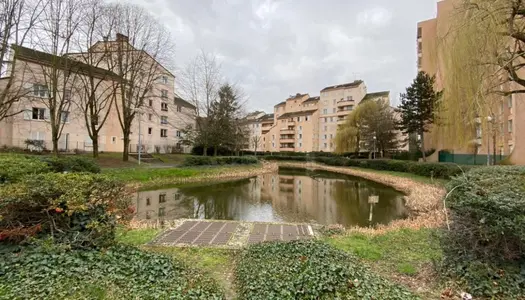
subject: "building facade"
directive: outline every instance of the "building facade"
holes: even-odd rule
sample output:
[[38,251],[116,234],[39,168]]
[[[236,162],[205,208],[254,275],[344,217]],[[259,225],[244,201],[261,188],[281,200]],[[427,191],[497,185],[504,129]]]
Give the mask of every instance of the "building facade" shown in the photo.
[[[457,155],[472,155],[505,157],[509,157],[510,162],[517,164],[525,164],[525,142],[517,133],[525,128],[525,102],[525,95],[518,94],[507,96],[495,96],[493,111],[494,115],[490,117],[491,123],[487,124],[482,118],[488,120],[488,116],[480,116],[472,121],[471,124],[465,124],[472,133],[472,138],[467,140],[463,145],[451,144],[450,139],[435,125],[430,132],[425,133],[425,149],[436,149],[435,154],[429,157],[429,161],[439,161],[439,151],[444,150]],[[419,22],[417,26],[416,40],[417,44],[417,65],[418,71],[424,71],[429,74],[436,76],[436,90],[447,89],[444,85],[444,79],[446,79],[444,41],[451,32],[455,16],[460,8],[461,0],[445,0],[437,2],[437,14],[435,18]]]
[[[390,102],[390,92],[367,93],[367,88],[364,82],[358,79],[354,82],[326,87],[320,92],[320,96],[312,97],[308,94],[299,93],[290,96],[284,101],[274,106],[273,114],[266,114],[258,112],[249,115],[252,136],[261,134],[262,139],[260,151],[271,152],[335,152],[335,139],[338,127],[344,123],[347,117],[360,102],[368,100],[380,100]],[[253,151],[253,147],[249,150]]]
[[[85,53],[77,53],[59,57],[43,52],[14,45],[12,53],[16,70],[12,73],[16,78],[15,82],[22,86],[23,97],[11,109],[13,116],[0,122],[0,145],[27,148],[26,140],[41,140],[47,149],[52,148],[50,119],[49,94],[53,88],[45,76],[45,70],[52,62],[63,61],[61,72],[72,72],[71,65],[78,66],[73,71],[77,73],[65,86],[65,90],[59,93],[59,97],[70,97],[69,103],[61,114],[64,124],[60,134],[59,151],[93,151],[93,142],[89,135],[83,111],[80,105],[85,92],[77,86],[85,84],[86,69],[90,69],[90,74],[95,74],[100,82],[100,90],[114,93],[112,103],[101,110],[99,116],[103,116],[109,110],[108,116],[99,133],[99,151],[122,152],[124,147],[123,135],[119,115],[122,111],[123,99],[118,89],[114,88],[117,79],[124,77],[111,72],[109,64],[102,62],[95,66],[85,63],[87,57],[92,57],[103,53],[103,49],[111,50],[114,44],[124,44],[131,48],[126,37],[119,34],[116,40],[98,42]],[[139,134],[142,151],[152,153],[189,152],[191,147],[183,145],[183,131],[188,127],[194,127],[196,118],[195,106],[176,96],[175,89],[175,76],[149,56],[144,54],[144,59],[149,59],[145,66],[153,65],[155,69],[148,87],[147,95],[141,105],[137,105],[136,114],[131,126],[129,152],[139,151]],[[3,83],[6,79],[0,79],[0,89]]]

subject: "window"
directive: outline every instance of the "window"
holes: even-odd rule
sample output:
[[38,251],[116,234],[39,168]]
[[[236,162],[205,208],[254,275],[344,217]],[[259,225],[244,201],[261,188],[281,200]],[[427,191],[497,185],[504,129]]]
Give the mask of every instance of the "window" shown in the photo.
[[333,108],[333,113],[336,113],[336,108]]
[[148,120],[151,121],[152,121],[153,117],[153,115],[152,114],[148,114]]
[[422,53],[422,43],[420,42],[418,42],[418,53]]
[[160,134],[161,137],[166,138],[168,136],[167,129],[161,129]]
[[417,60],[418,68],[420,68],[422,67],[422,61],[421,57],[418,57],[418,62]]
[[323,137],[324,141],[325,140],[327,139],[327,135],[325,134]]
[[326,150],[327,146],[327,143],[324,143],[324,147]]
[[309,119],[309,117],[307,116],[305,116],[305,121],[308,121]]
[[163,84],[167,84],[168,82],[168,77],[164,75],[162,77],[161,75],[161,80]]
[[509,95],[508,98],[508,108],[512,108],[512,102],[513,98],[512,95]]
[[112,136],[111,138],[111,142],[112,144],[116,144],[117,138],[116,136]]
[[148,130],[148,134],[151,135],[152,135],[152,127],[149,127]]
[[63,98],[65,102],[67,102],[71,101],[71,90],[65,90],[64,93]]
[[347,96],[347,100],[350,101],[354,100],[353,99],[353,96]]
[[153,102],[150,98],[148,103],[149,107],[152,107],[153,106]]
[[168,91],[166,90],[161,90],[161,97],[163,98],[167,98],[168,96]]
[[333,134],[330,134],[330,139],[332,139],[333,138]]
[[422,38],[422,28],[420,27],[418,27],[417,32],[417,38]]
[[328,114],[327,109],[323,109],[323,114],[327,114],[327,112]]
[[168,120],[167,118],[169,117],[165,116],[161,116],[161,124],[165,125],[168,124]]
[[162,102],[161,105],[161,110],[164,111],[168,111],[168,104],[164,102]]
[[324,126],[324,131],[327,131],[327,126]]
[[33,108],[32,111],[32,119],[35,120],[42,120],[46,119],[46,109],[44,108]]
[[512,133],[513,130],[512,126],[513,128],[513,120],[508,120],[508,132],[511,133]]
[[177,112],[181,112],[182,110],[181,106],[179,104],[177,107]]
[[33,95],[36,97],[47,97],[48,95],[48,89],[46,85],[37,84],[33,84]]
[[166,202],[166,194],[159,194],[159,203],[163,203]]
[[160,217],[164,217],[165,215],[165,209],[164,207],[160,207],[158,211],[158,216]]
[[177,193],[175,193],[173,199],[174,197],[175,202],[176,201],[181,199],[181,194]]
[[176,136],[178,137],[182,137],[182,135],[181,131],[176,131]]
[[148,198],[146,198],[146,205],[149,206],[151,205],[151,200],[148,196]]
[[301,117],[297,117],[297,121],[300,122],[301,121]]
[[302,139],[302,134],[299,134],[299,139]]
[[302,147],[302,143],[299,143],[299,148],[301,148]]
[[333,105],[336,105],[336,99],[333,100]]
[[333,122],[333,117],[330,117],[330,122]]
[[301,131],[302,130],[302,126],[299,126],[299,131]]
[[61,114],[61,122],[66,123],[70,122],[69,121],[69,112],[66,111],[62,111]]
[[327,122],[327,118],[323,118],[323,122],[326,123]]

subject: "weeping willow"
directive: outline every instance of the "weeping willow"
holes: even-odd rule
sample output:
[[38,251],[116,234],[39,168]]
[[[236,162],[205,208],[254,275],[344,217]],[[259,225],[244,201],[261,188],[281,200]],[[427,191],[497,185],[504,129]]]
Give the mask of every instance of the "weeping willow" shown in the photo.
[[499,66],[499,55],[508,41],[501,32],[505,30],[506,7],[511,0],[463,0],[458,2],[450,17],[450,28],[446,29],[438,25],[438,31],[445,31],[442,35],[438,37],[437,54],[438,67],[437,76],[438,83],[443,89],[443,95],[438,104],[436,111],[437,121],[430,137],[435,143],[446,149],[472,149],[476,147],[476,127],[481,126],[485,131],[489,126],[487,116],[494,115],[494,108],[498,106],[501,96],[496,93],[504,82],[504,77]]

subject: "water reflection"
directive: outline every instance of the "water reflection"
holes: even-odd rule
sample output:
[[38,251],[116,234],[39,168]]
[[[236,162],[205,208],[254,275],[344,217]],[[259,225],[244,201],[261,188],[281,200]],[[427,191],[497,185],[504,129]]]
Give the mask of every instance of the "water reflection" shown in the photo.
[[[138,219],[157,219],[162,220],[182,218],[215,219],[257,221],[315,222],[322,224],[342,224],[346,226],[367,226],[377,224],[385,224],[395,219],[406,217],[402,194],[388,187],[359,178],[326,172],[285,169],[280,169],[278,174],[269,174],[232,182],[207,185],[191,186],[142,192],[138,193],[136,200]],[[375,200],[369,196],[379,196]]]

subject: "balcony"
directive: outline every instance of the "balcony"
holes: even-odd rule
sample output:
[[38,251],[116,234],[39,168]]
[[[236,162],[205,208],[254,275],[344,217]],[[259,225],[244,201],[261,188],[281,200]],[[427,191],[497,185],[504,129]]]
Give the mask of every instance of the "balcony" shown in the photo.
[[295,143],[295,139],[293,138],[281,138],[280,141],[282,143]]
[[354,106],[355,104],[355,100],[340,100],[342,101],[338,101],[337,104],[338,107],[350,106]]
[[337,116],[340,117],[344,117],[350,114],[352,110],[340,110],[338,111],[337,112]]
[[283,135],[295,135],[295,131],[292,129],[284,128],[280,130],[280,134]]
[[293,147],[281,147],[280,150],[282,152],[294,152],[295,150],[295,148]]
[[343,125],[346,121],[346,119],[344,118],[339,118],[337,122],[337,125]]

